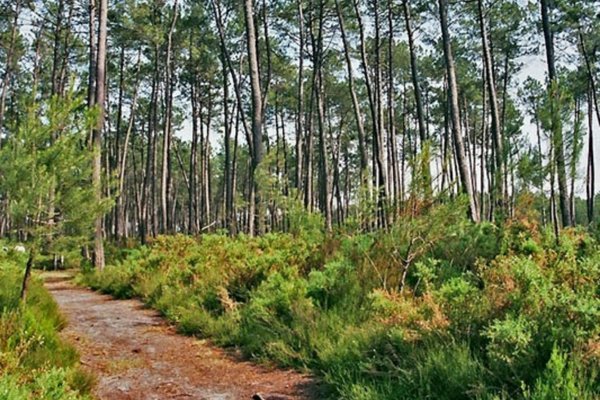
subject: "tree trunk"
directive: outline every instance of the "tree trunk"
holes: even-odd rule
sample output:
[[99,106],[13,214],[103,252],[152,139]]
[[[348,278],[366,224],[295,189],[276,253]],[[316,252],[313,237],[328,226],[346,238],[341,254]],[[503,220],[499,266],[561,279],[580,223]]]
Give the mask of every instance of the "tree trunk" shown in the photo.
[[448,8],[448,0],[438,0],[443,43],[444,47],[444,55],[446,64],[451,111],[452,129],[454,144],[461,182],[462,189],[467,196],[469,201],[469,208],[471,217],[474,222],[479,222],[479,211],[476,205],[471,177],[469,173],[461,129],[459,102],[458,101],[458,90],[453,56],[447,20]]
[[[60,42],[63,25],[64,0],[58,0],[57,4],[56,15],[56,23],[54,28],[53,37],[53,54],[52,59],[51,82],[51,95],[59,94],[59,84],[58,80],[60,56]],[[97,75],[97,68],[95,72]]]
[[[2,81],[2,85],[0,93],[0,138],[3,127],[6,103],[6,99],[8,94],[8,87],[10,86],[12,78],[12,72],[14,60],[16,40],[18,31],[18,21],[21,9],[21,0],[15,0],[15,9],[11,27],[9,43],[6,56],[6,65]],[[2,144],[0,139],[0,148],[1,148]]]
[[296,128],[296,187],[299,196],[302,188],[303,167],[304,111],[304,56],[305,38],[304,25],[303,4],[302,0],[298,0],[297,3],[299,30],[299,44],[298,67],[298,90],[297,94],[298,98],[298,106],[296,119],[297,123]]
[[593,109],[600,124],[600,110],[598,106],[597,94],[597,90],[592,67],[591,61],[585,46],[586,46],[583,34],[580,27],[579,30],[580,46],[586,65],[586,70],[589,84],[588,99],[588,156],[586,180],[587,210],[588,224],[592,224],[594,219],[595,197],[595,171],[594,148],[593,125]]
[[505,191],[503,176],[505,175],[505,159],[502,134],[498,104],[494,68],[490,48],[488,41],[488,33],[485,21],[485,15],[483,7],[483,0],[478,0],[478,13],[483,52],[483,57],[489,100],[492,121],[491,130],[495,153],[494,173],[495,179],[495,184],[491,193],[492,201],[500,212],[505,213],[505,201],[504,197]]
[[[253,147],[251,169],[251,178],[249,228],[250,234],[261,233],[262,226],[260,207],[260,196],[257,185],[256,179],[256,172],[263,156],[262,129],[262,115],[263,107],[257,46],[256,31],[255,26],[253,0],[244,0],[244,10],[246,25],[246,36],[250,73],[252,100],[252,141]],[[254,225],[258,221],[258,226]]]
[[316,58],[314,67],[317,71],[317,84],[315,88],[318,110],[317,119],[319,134],[319,179],[320,199],[321,207],[325,215],[325,226],[328,232],[332,230],[332,216],[330,190],[330,182],[329,169],[327,157],[328,152],[325,134],[325,106],[324,93],[323,70],[323,35],[324,13],[324,7],[323,0],[319,0],[319,22],[317,44]]
[[[588,223],[590,226],[594,220],[595,192],[595,172],[594,149],[593,122],[593,118],[592,103],[596,101],[593,100],[594,95],[591,93],[588,94],[588,153],[586,181],[586,190],[587,200],[586,198]],[[591,87],[590,92],[593,90]]]
[[178,0],[175,0],[173,6],[173,14],[167,38],[167,43],[165,67],[165,117],[163,141],[162,167],[161,180],[161,224],[163,233],[171,231],[171,227],[169,215],[169,198],[170,176],[171,161],[170,152],[172,137],[172,119],[173,97],[172,54],[173,38],[173,34],[178,15]]
[[[411,10],[409,0],[403,0],[403,9],[405,20],[406,30],[408,38],[409,49],[411,69],[411,75],[413,86],[417,116],[418,127],[419,131],[419,136],[422,146],[427,139],[427,132],[423,107],[422,92],[418,71],[417,60],[411,16]],[[428,165],[425,165],[425,171],[423,171],[423,185],[426,190],[427,188],[427,196],[431,195],[431,173]]]
[[387,226],[384,204],[386,199],[385,170],[382,154],[382,148],[380,128],[380,117],[377,108],[377,100],[371,82],[367,57],[365,31],[363,22],[360,11],[359,5],[357,0],[352,0],[359,29],[360,45],[360,50],[362,63],[362,67],[371,113],[373,132],[373,172],[374,182],[377,189],[377,214],[378,218],[377,223],[384,227]]
[[139,51],[136,66],[136,81],[134,84],[134,90],[128,124],[122,151],[122,156],[120,156],[120,162],[118,174],[119,180],[119,186],[117,202],[117,237],[123,237],[126,233],[126,221],[125,217],[126,205],[124,200],[125,198],[125,181],[127,162],[127,158],[129,150],[129,144],[135,121],[135,115],[137,107],[139,88],[139,77],[141,65],[141,51]]
[[343,46],[344,46],[344,55],[347,67],[348,83],[357,127],[359,156],[360,179],[361,185],[365,185],[366,173],[367,175],[368,162],[366,150],[364,125],[358,97],[356,93],[354,76],[352,64],[350,56],[350,46],[347,39],[344,21],[342,11],[338,0],[336,0],[336,10],[339,22]]
[[[395,97],[394,66],[393,59],[395,42],[394,35],[393,0],[388,0],[387,14],[388,30],[387,62],[388,88],[387,97],[388,119],[388,138],[390,173],[388,176],[391,176],[390,181],[391,190],[389,194],[394,200],[394,218],[396,213],[399,195],[400,178],[397,148],[396,133],[395,108]],[[429,181],[428,185],[429,189],[431,185]]]
[[551,119],[552,139],[554,143],[554,151],[557,170],[559,195],[561,215],[563,226],[571,226],[573,223],[569,203],[569,197],[566,174],[566,167],[562,127],[562,123],[559,110],[554,109],[558,106],[559,98],[556,75],[554,48],[554,42],[549,12],[548,0],[541,0],[541,11],[547,59],[549,84],[549,91],[551,98]]
[[34,264],[35,254],[34,244],[32,243],[30,248],[29,255],[22,283],[20,294],[20,299],[22,303],[25,303],[28,291],[28,288],[32,269]]
[[[98,50],[96,70],[96,90],[95,103],[99,109],[99,118],[93,132],[93,147],[94,151],[93,168],[93,174],[92,179],[95,190],[97,202],[101,202],[103,197],[102,192],[101,172],[102,167],[101,163],[102,141],[102,132],[104,127],[105,115],[105,103],[106,97],[105,93],[106,71],[105,72],[106,60],[107,30],[107,17],[108,7],[107,0],[100,0],[98,32]],[[103,216],[98,216],[95,221],[94,250],[94,265],[97,269],[102,270],[105,264],[103,240]]]

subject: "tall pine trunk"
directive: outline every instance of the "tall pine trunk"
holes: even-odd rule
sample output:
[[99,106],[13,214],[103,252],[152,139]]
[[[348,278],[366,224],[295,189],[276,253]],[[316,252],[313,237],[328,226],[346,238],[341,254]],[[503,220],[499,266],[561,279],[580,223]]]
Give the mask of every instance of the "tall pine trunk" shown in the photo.
[[554,36],[552,30],[548,0],[541,0],[541,7],[542,23],[544,34],[548,71],[548,79],[549,83],[548,90],[551,97],[551,122],[552,140],[554,144],[554,160],[556,164],[556,170],[558,183],[561,217],[563,226],[570,226],[573,224],[569,199],[569,192],[567,183],[566,164],[564,150],[564,143],[562,127],[562,122],[560,118],[560,112],[555,108],[560,107],[559,103],[558,83],[556,73],[554,46]]
[[468,196],[470,216],[474,222],[480,222],[479,211],[476,204],[472,182],[467,159],[465,153],[461,124],[457,81],[448,25],[448,0],[438,0],[444,52],[447,73],[450,107],[450,115],[452,123],[452,130],[456,159],[458,166],[460,179],[463,192]]
[[249,220],[248,228],[251,235],[258,233],[260,234],[262,229],[262,218],[260,210],[260,196],[256,180],[256,173],[263,156],[262,130],[263,102],[259,66],[256,31],[254,16],[254,9],[253,0],[244,0],[244,10],[246,25],[246,36],[250,74],[252,101],[252,152],[251,163]]
[[[105,92],[106,74],[107,27],[107,20],[108,4],[107,0],[100,0],[98,31],[97,61],[96,68],[96,89],[95,103],[99,110],[99,115],[96,127],[93,132],[93,148],[94,152],[93,161],[93,174],[92,179],[95,191],[96,198],[98,202],[102,202],[102,184],[101,180],[102,158],[102,132],[104,127],[105,115],[105,104],[106,96]],[[105,265],[105,261],[103,241],[103,216],[98,216],[95,222],[94,245],[94,264],[97,269],[102,270]]]

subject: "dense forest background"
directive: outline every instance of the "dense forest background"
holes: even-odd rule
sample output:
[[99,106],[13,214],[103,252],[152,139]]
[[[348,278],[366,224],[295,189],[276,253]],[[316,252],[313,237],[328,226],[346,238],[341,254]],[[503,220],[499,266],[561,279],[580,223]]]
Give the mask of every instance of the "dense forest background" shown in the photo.
[[[587,1],[474,1],[466,2],[322,0],[300,1],[128,1],[2,1],[0,49],[0,127],[4,146],[35,103],[43,110],[50,99],[85,96],[89,108],[101,101],[103,119],[86,142],[96,145],[95,176],[102,197],[113,201],[98,231],[106,237],[146,239],[161,233],[187,232],[192,234],[220,230],[256,234],[287,229],[290,210],[301,208],[322,213],[326,229],[348,224],[367,230],[390,227],[399,216],[415,215],[434,204],[464,193],[472,221],[491,221],[513,216],[519,200],[533,202],[543,223],[557,227],[591,223],[595,218],[594,132],[600,119],[597,98],[599,28],[598,3]],[[31,224],[32,216],[10,214],[10,187],[0,192],[0,234],[5,235]],[[60,219],[60,210],[51,205],[40,219]],[[106,12],[107,32],[97,27]]]
[[138,297],[169,320],[180,332],[210,339],[213,344],[235,348],[248,359],[310,372],[325,385],[330,398],[355,400],[440,399],[594,400],[600,392],[600,225],[595,167],[599,125],[600,2],[585,0],[422,1],[418,0],[0,0],[0,353],[0,392],[12,398],[88,398],[95,377],[79,367],[76,351],[56,334],[66,324],[33,268],[80,267],[76,282],[121,298]]

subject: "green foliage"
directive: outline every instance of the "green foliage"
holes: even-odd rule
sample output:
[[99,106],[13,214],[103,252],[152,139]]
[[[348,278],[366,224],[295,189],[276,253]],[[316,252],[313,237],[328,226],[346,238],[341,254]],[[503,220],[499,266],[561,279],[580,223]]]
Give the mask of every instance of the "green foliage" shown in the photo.
[[513,376],[519,381],[524,378],[523,374],[531,373],[527,367],[532,365],[535,355],[535,349],[533,344],[535,324],[522,316],[516,318],[509,316],[503,320],[496,320],[484,331],[484,335],[489,339],[489,343],[487,347],[487,354],[490,361],[490,365],[493,370],[497,371],[505,376]]
[[14,232],[27,232],[34,242],[31,246],[40,247],[47,252],[67,252],[90,239],[94,219],[106,210],[107,203],[98,203],[91,182],[93,153],[86,144],[87,136],[96,118],[93,112],[87,110],[82,96],[77,96],[72,88],[62,97],[56,96],[47,101],[21,100],[19,104],[25,111],[23,117],[17,120],[0,152],[0,163],[3,167],[0,176],[0,191],[7,200],[7,211]]
[[[82,278],[89,285],[120,296],[138,296],[176,323],[181,332],[207,337],[222,345],[239,347],[248,357],[316,372],[333,387],[332,397],[346,399],[409,399],[420,398],[453,399],[548,398],[573,391],[570,375],[577,376],[577,389],[585,399],[599,394],[592,366],[598,363],[599,305],[597,283],[600,279],[600,254],[597,243],[581,230],[565,230],[559,245],[524,213],[500,226],[485,224],[474,225],[467,220],[463,202],[453,205],[434,206],[422,215],[399,221],[389,232],[349,235],[341,233],[327,236],[320,232],[317,240],[300,230],[293,234],[272,233],[259,238],[206,235],[197,240],[182,236],[157,238],[151,246],[129,251],[129,256],[102,272],[91,272]],[[551,376],[561,376],[564,388],[551,392]],[[554,354],[569,354],[568,367],[559,368]],[[401,291],[401,278],[406,267],[406,283]]]
[[562,353],[555,347],[542,376],[537,379],[532,389],[525,388],[524,393],[524,397],[528,400],[552,400],[556,399],[573,400],[590,400],[595,399],[600,387],[598,380],[598,365],[593,365],[588,368],[579,360],[575,359],[569,359],[568,355]]
[[2,311],[0,317],[0,399],[13,400],[27,399],[70,400],[89,398],[88,394],[93,386],[95,379],[78,367],[78,355],[74,348],[62,341],[57,333],[66,323],[59,313],[57,306],[37,278],[31,282],[29,295],[26,304],[19,304],[19,293],[21,274],[15,264],[3,260],[0,264],[0,307]]

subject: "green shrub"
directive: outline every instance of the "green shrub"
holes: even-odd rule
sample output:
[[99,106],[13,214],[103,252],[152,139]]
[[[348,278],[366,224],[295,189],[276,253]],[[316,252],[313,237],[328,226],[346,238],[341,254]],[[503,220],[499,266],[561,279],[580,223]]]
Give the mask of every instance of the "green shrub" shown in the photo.
[[[525,213],[519,212],[502,226],[485,223],[476,225],[467,220],[465,204],[460,200],[410,217],[402,215],[388,231],[351,234],[348,226],[336,234],[327,235],[309,221],[313,215],[295,214],[293,233],[271,233],[261,237],[205,235],[198,239],[179,236],[157,238],[151,246],[128,250],[128,256],[100,273],[87,274],[82,281],[119,296],[137,296],[175,323],[180,332],[207,337],[222,346],[238,346],[246,356],[281,365],[313,370],[333,388],[332,399],[530,399],[562,398],[575,390],[583,398],[593,398],[597,391],[593,366],[599,359],[597,339],[600,334],[600,253],[597,243],[581,230],[566,230],[558,246],[551,231],[543,229]],[[570,354],[564,368],[559,368],[558,355]],[[554,392],[550,385],[553,379],[563,382]],[[573,375],[582,383],[573,389]]]
[[314,270],[309,273],[307,293],[320,308],[326,309],[338,306],[347,307],[352,307],[353,304],[358,304],[362,299],[364,291],[364,287],[362,287],[354,268],[348,261],[333,261],[326,264],[322,270]]
[[2,310],[0,317],[0,399],[14,400],[25,399],[72,400],[86,398],[93,386],[93,378],[79,369],[77,363],[79,358],[76,350],[61,339],[57,332],[65,326],[65,320],[59,313],[57,306],[40,281],[34,277],[30,283],[27,301],[24,305],[19,302],[19,290],[23,271],[8,263],[1,263],[0,268],[0,306]]
[[566,400],[592,400],[597,399],[600,394],[600,385],[597,380],[598,376],[598,366],[592,366],[587,370],[581,362],[574,359],[569,360],[568,356],[560,351],[555,347],[549,360],[543,375],[537,379],[531,389],[526,387],[524,390],[524,397],[528,400],[553,400],[557,399]]
[[494,321],[486,330],[484,334],[489,340],[486,351],[490,361],[490,365],[495,372],[508,380],[513,379],[517,382],[524,379],[532,372],[529,367],[535,359],[534,336],[535,338],[535,325],[523,316],[513,317],[509,315],[506,319]]

